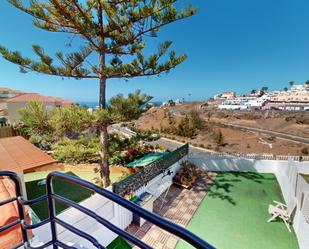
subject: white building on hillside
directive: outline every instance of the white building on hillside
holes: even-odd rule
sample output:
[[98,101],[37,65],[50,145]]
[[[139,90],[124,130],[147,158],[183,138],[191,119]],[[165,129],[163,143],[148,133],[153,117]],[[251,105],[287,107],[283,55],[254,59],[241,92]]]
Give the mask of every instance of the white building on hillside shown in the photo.
[[214,96],[214,98],[215,100],[220,99],[232,99],[236,98],[236,92],[230,91],[228,92],[223,92],[222,94],[218,94]]
[[245,96],[237,97],[234,99],[225,100],[222,104],[218,105],[218,109],[225,109],[236,110],[255,109],[261,109],[269,99],[270,98],[266,95],[264,95],[260,97],[250,96]]

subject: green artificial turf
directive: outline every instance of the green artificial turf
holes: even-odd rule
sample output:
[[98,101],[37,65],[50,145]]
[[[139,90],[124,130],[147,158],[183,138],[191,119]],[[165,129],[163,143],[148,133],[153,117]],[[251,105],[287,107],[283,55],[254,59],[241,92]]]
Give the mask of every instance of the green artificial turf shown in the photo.
[[119,237],[118,236],[115,240],[110,243],[107,247],[107,249],[130,249],[132,248],[123,238]]
[[[91,196],[91,191],[87,189],[81,187],[70,183],[60,179],[55,178],[53,181],[54,192],[75,202],[79,202]],[[30,181],[26,181],[26,185],[27,195],[28,199],[32,199],[40,196],[46,194],[46,185],[38,186],[38,182],[45,178],[43,176],[42,178]],[[48,218],[47,200],[42,201],[42,202],[31,205],[31,207],[33,210],[41,220]],[[56,212],[57,214],[69,207],[65,205],[56,202]],[[68,172],[69,174],[74,175],[72,172]]]
[[[271,174],[245,173],[219,173],[214,184],[200,205],[198,209],[189,223],[187,228],[219,249],[298,249],[297,239],[294,232],[289,233],[283,222],[279,220],[269,223],[265,222],[271,217],[268,213],[268,206],[274,199],[283,202],[282,195],[275,176]],[[177,243],[177,249],[193,248],[182,240]]]
[[[66,197],[76,202],[79,202],[91,196],[91,191],[86,189],[55,178],[54,183],[54,188],[55,192],[62,196]],[[41,172],[36,172],[28,173],[24,175],[24,179],[26,184],[27,195],[28,199],[32,199],[40,196],[46,193],[46,186],[38,186],[38,182],[46,178],[46,177],[50,171],[43,171]],[[38,217],[42,220],[48,217],[47,201],[43,201],[32,205],[31,207]],[[75,171],[73,172],[66,172],[68,173],[89,181],[96,177],[99,177],[99,174],[91,171],[87,172],[83,171]],[[123,173],[119,172],[119,173],[112,172],[110,176],[112,182],[116,182],[120,178],[122,177]],[[57,214],[69,207],[65,205],[56,202],[56,210]]]
[[[37,172],[33,172],[25,174],[24,177],[26,182],[32,181],[45,178],[51,171],[41,171]],[[75,175],[85,180],[90,181],[94,178],[97,177],[99,177],[99,173],[95,173],[92,171],[79,171],[77,170],[73,172],[74,174]],[[122,172],[111,172],[110,177],[112,182],[115,182],[124,175],[123,174]],[[64,171],[60,171],[60,172],[64,172],[65,173]]]
[[309,183],[309,175],[302,175],[307,182]]

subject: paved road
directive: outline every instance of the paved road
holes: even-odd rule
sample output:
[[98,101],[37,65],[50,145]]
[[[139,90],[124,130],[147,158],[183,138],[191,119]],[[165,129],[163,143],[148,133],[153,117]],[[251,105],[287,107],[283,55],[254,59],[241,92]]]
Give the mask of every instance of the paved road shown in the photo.
[[235,128],[242,129],[253,132],[256,132],[264,134],[269,135],[288,140],[295,142],[306,144],[309,144],[309,139],[307,138],[297,136],[289,134],[282,133],[273,131],[256,128],[239,125],[235,124],[217,123],[217,124],[221,125],[220,124],[231,127]]
[[[160,138],[159,140],[151,142],[147,142],[150,144],[154,144],[153,145],[157,144],[161,144],[165,146],[168,149],[172,151],[185,144],[180,142],[164,138]],[[210,152],[215,152],[213,151],[204,149],[200,149],[192,146],[190,146],[189,155],[189,157],[199,158],[202,157],[206,157],[210,155]]]

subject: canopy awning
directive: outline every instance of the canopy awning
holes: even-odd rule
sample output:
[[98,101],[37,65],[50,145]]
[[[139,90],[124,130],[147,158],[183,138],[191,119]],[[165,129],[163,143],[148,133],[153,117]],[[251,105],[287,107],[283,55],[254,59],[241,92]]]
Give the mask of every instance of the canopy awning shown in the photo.
[[132,162],[126,165],[126,167],[143,167],[148,165],[165,156],[170,153],[168,152],[163,152],[161,153],[152,153],[148,154],[143,157]]

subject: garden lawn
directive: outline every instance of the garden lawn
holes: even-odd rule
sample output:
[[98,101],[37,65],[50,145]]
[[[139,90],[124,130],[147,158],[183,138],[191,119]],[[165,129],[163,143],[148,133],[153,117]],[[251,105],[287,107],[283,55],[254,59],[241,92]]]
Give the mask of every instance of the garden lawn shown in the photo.
[[[246,173],[219,173],[213,185],[189,223],[187,228],[219,249],[298,249],[297,239],[294,232],[289,233],[283,222],[279,220],[271,223],[265,222],[271,217],[268,213],[268,205],[274,200],[283,202],[281,191],[274,175],[270,174]],[[181,240],[177,245],[176,249],[183,249],[192,248],[185,242]]]
[[307,182],[309,183],[309,175],[302,175]]
[[110,243],[107,247],[107,249],[130,249],[132,248],[123,238],[119,237],[118,236],[115,240]]
[[[54,191],[58,194],[76,202],[79,202],[91,196],[91,191],[87,189],[69,183],[60,179],[55,178],[53,181]],[[36,172],[28,173],[24,175],[28,199],[32,199],[42,195],[46,194],[46,185],[38,186],[38,182],[45,178],[50,171],[44,171],[42,172]],[[43,201],[32,205],[31,207],[41,220],[42,220],[48,217],[47,201]],[[70,172],[65,172],[89,181],[95,177],[99,176],[98,174],[91,171],[87,172],[83,171],[74,171],[74,173]],[[117,181],[124,174],[120,172],[116,172],[111,174],[111,181],[113,182]],[[56,202],[56,213],[59,213],[67,208],[67,206]]]

